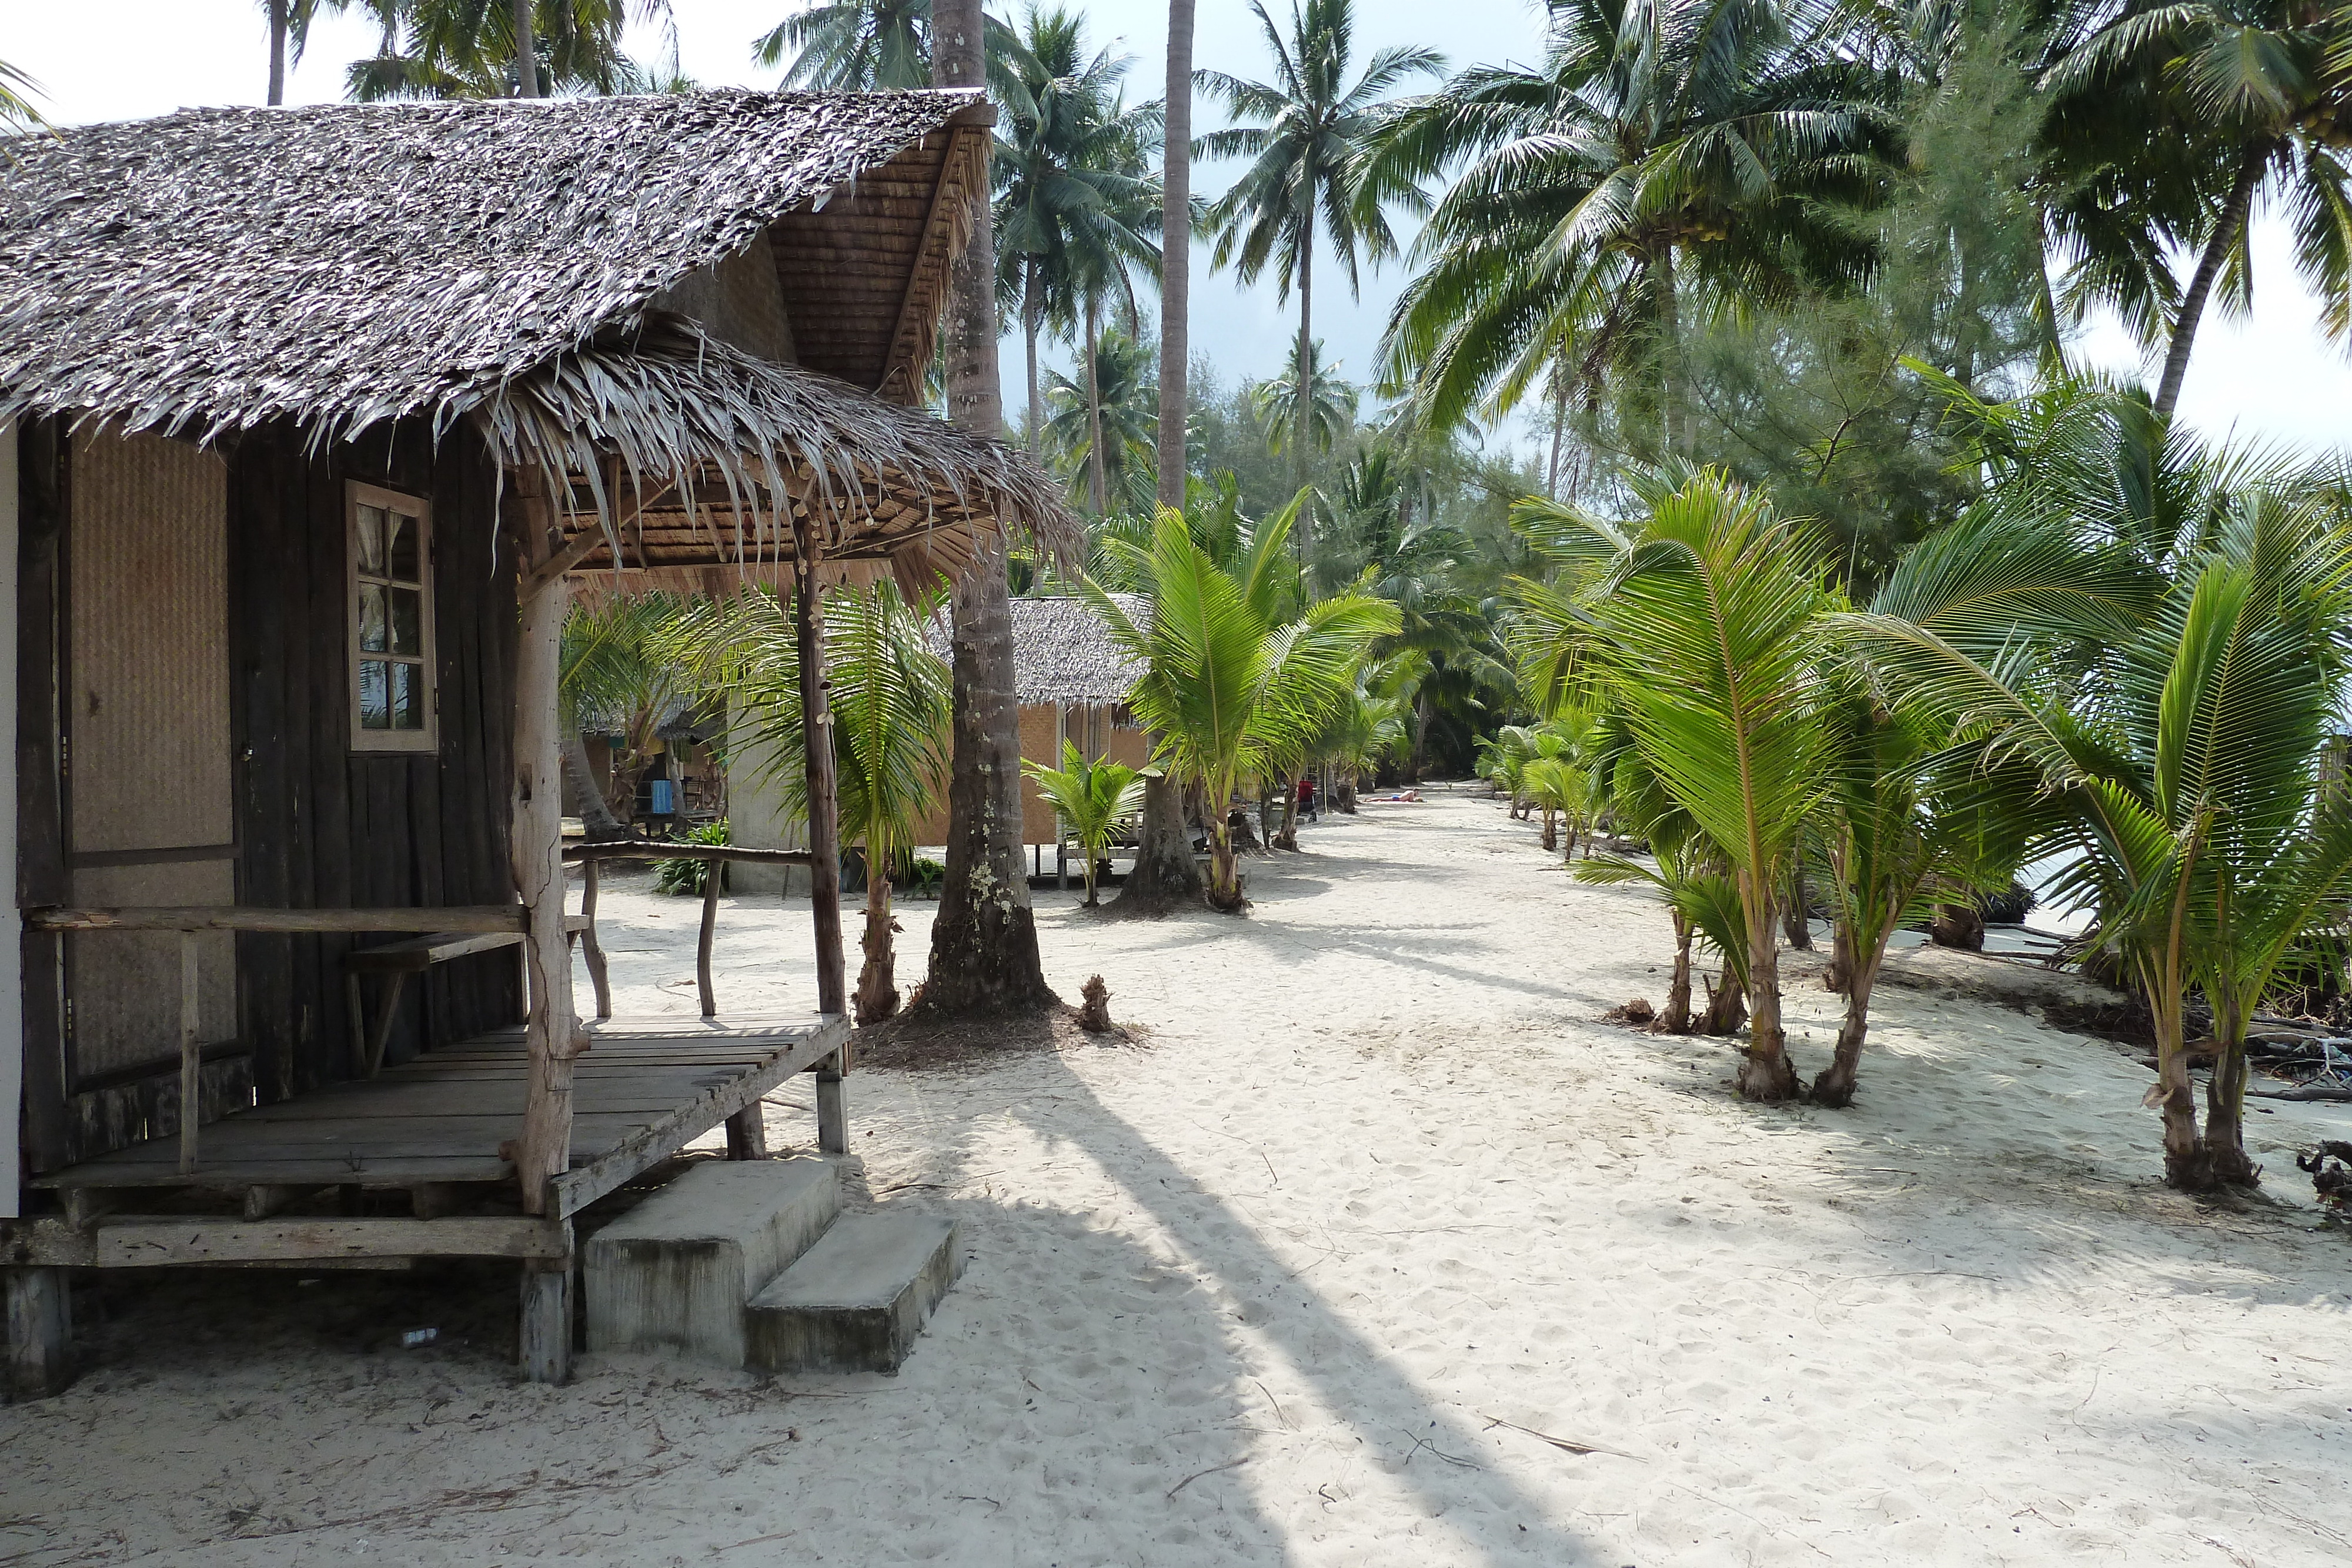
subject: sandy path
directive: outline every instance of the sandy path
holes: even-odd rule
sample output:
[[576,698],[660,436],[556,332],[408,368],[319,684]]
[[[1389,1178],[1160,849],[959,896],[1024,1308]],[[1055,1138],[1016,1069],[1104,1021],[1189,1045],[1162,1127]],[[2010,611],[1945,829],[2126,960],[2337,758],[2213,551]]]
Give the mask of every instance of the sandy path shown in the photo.
[[[1650,1040],[1590,1021],[1632,993],[1659,994],[1664,922],[1642,892],[1574,887],[1494,805],[1444,799],[1306,831],[1307,854],[1255,862],[1254,917],[1108,925],[1041,894],[1047,967],[1066,996],[1100,969],[1118,1016],[1156,1030],[1151,1047],[1023,1059],[977,1075],[854,1077],[854,1121],[872,1193],[960,1216],[971,1263],[900,1377],[762,1384],[648,1362],[588,1358],[570,1388],[518,1386],[499,1363],[512,1295],[506,1273],[109,1286],[102,1365],[63,1399],[0,1412],[0,1563],[1201,1564],[2343,1563],[2352,1552],[2342,1455],[2352,1413],[2346,1237],[2312,1233],[2307,1208],[2218,1216],[2160,1191],[2142,1070],[2112,1048],[1972,1003],[1890,993],[1854,1111],[1754,1111],[1730,1100],[1720,1045]],[[691,1009],[691,904],[620,892],[607,902],[624,1013]],[[743,904],[724,915],[720,1000],[730,1011],[807,998],[806,911]],[[1792,995],[1795,1047],[1810,1071],[1834,1034],[1834,998]],[[2307,1136],[2316,1114],[2285,1106],[2254,1129],[2266,1143]],[[772,1109],[772,1138],[811,1136],[803,1089]],[[445,1330],[432,1350],[399,1351],[387,1336],[424,1320]],[[919,974],[928,921],[908,912],[904,967]],[[1491,1419],[1613,1450],[1576,1456]],[[2300,1178],[2269,1156],[2282,1198]]]

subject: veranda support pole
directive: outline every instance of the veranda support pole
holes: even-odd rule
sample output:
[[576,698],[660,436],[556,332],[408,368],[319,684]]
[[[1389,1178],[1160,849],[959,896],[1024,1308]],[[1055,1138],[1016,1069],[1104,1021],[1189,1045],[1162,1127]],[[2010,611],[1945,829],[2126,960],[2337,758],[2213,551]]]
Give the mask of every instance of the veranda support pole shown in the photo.
[[[822,549],[815,524],[796,520],[794,578],[795,617],[804,737],[813,914],[820,1013],[836,1016],[846,1012],[846,981],[841,923],[837,789],[824,643],[824,615],[817,578]],[[846,1061],[839,1052],[818,1068],[816,1091],[820,1150],[828,1153],[847,1153],[846,1107],[842,1075]]]
[[[561,852],[561,755],[557,718],[561,632],[568,603],[568,587],[560,578],[547,583],[522,603],[516,669],[511,848],[514,880],[527,912],[525,960],[530,992],[526,1037],[530,1065],[524,1117],[515,1161],[526,1213],[547,1214],[551,1178],[568,1169],[574,1056],[578,1053],[570,957],[564,925],[565,883]],[[551,554],[551,520],[537,473],[516,469],[508,477],[519,495],[525,532],[523,569],[527,572]]]

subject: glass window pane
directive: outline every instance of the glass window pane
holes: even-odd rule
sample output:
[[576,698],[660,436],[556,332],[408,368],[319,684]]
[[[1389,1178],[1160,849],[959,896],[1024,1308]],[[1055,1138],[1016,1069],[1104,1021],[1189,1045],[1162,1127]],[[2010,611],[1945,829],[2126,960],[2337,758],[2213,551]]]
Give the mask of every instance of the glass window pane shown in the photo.
[[388,575],[397,580],[413,582],[421,580],[419,567],[419,526],[416,518],[393,512],[388,519],[390,543]]
[[362,582],[359,589],[359,643],[362,651],[383,652],[387,645],[387,590],[382,586]]
[[376,661],[362,661],[360,665],[360,706],[362,728],[371,730],[383,730],[390,727],[388,664]]
[[411,654],[421,653],[421,592],[415,589],[394,588],[389,591],[391,643],[392,652]]
[[424,728],[424,704],[420,666],[401,663],[391,665],[392,685],[392,708],[391,727],[397,730],[420,731]]
[[357,507],[358,524],[358,570],[363,573],[382,575],[384,570],[384,530],[385,514],[381,508],[366,506]]

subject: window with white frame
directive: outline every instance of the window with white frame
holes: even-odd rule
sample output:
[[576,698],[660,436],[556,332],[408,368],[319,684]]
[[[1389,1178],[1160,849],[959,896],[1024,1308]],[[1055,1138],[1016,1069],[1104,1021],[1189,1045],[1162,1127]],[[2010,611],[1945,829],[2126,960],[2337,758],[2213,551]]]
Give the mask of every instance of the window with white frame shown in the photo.
[[353,482],[348,487],[350,657],[352,747],[358,750],[433,750],[437,741],[429,506],[418,498]]

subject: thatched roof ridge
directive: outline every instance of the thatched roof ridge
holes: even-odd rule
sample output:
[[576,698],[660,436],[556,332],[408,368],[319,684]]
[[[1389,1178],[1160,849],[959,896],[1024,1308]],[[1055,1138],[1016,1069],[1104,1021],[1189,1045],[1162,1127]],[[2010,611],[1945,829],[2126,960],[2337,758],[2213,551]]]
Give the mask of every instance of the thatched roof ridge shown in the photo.
[[644,308],[656,294],[739,249],[787,212],[826,195],[982,101],[978,93],[772,94],[719,90],[690,95],[205,110],[14,140],[0,190],[0,415],[97,410],[131,427],[200,436],[289,416],[329,438],[395,416],[432,413],[441,422],[486,402],[505,384]]
[[[1087,600],[1066,596],[1021,597],[1010,601],[1016,700],[1021,705],[1124,705],[1142,668],[1113,638],[1108,625]],[[1109,597],[1139,622],[1149,616],[1149,602],[1138,595],[1113,593]],[[934,652],[943,658],[950,654],[947,628],[940,625],[927,633]]]

